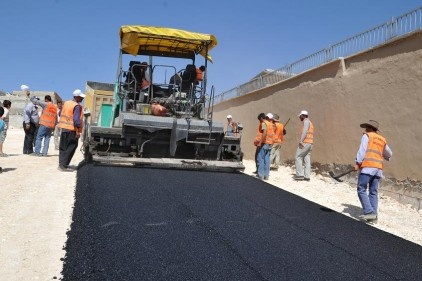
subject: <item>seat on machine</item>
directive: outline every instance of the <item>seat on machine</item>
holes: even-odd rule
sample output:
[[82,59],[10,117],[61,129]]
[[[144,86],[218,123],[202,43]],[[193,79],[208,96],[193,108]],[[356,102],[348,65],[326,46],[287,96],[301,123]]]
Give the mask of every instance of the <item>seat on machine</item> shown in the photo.
[[195,65],[191,64],[188,64],[186,67],[185,71],[182,74],[182,80],[181,91],[184,92],[190,92],[192,88],[192,85],[195,85],[196,81],[196,69]]
[[136,80],[137,85],[138,84],[142,84],[142,81],[145,77],[145,66],[138,62],[136,62],[130,66],[130,68],[131,72]]
[[125,82],[129,84],[134,83],[135,79],[139,84],[139,82],[142,77],[141,62],[137,61],[130,61],[129,64],[129,68],[126,76],[126,80]]

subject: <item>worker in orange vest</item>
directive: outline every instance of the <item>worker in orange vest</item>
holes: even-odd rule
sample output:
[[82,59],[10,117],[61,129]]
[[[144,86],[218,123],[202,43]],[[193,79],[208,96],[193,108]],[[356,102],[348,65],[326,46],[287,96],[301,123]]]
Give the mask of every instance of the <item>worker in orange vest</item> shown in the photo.
[[368,122],[360,124],[360,128],[365,128],[365,132],[362,137],[360,146],[357,153],[355,169],[360,171],[358,179],[357,190],[358,196],[362,206],[364,215],[360,216],[361,219],[369,221],[377,221],[378,197],[378,188],[380,180],[382,176],[383,164],[383,160],[389,161],[392,156],[392,152],[387,143],[386,139],[379,134],[379,123],[374,120],[369,120]]
[[[52,99],[50,95],[46,95],[44,98],[44,102],[39,100],[35,96],[30,99],[35,105],[39,105],[43,110],[39,122],[39,126],[36,137],[35,142],[35,153],[29,155],[36,156],[47,156],[51,135],[54,129],[57,122],[57,107],[52,103]],[[44,139],[43,149],[41,154],[41,146]]]
[[299,115],[299,117],[302,122],[302,128],[298,147],[296,151],[295,159],[296,173],[294,180],[298,181],[303,180],[310,181],[311,165],[311,152],[313,147],[314,139],[314,127],[312,123],[308,117],[308,113],[306,110],[302,110]]
[[61,111],[60,120],[58,125],[62,132],[61,132],[59,148],[59,170],[68,172],[73,170],[69,168],[70,162],[78,146],[78,141],[82,132],[83,126],[83,111],[81,103],[85,96],[80,89],[76,89],[73,93],[73,100],[67,101],[65,102]]
[[227,123],[226,136],[236,136],[237,138],[237,123],[233,121],[233,118],[231,114],[227,115]]
[[203,73],[205,70],[205,66],[203,65],[198,68],[196,68],[196,80],[198,84],[200,82],[203,81]]
[[282,143],[284,138],[284,125],[279,121],[279,117],[277,114],[273,114],[273,118],[272,120],[274,127],[275,131],[274,136],[274,142],[272,146],[270,160],[270,169],[273,170],[277,171],[280,164],[280,160],[281,146]]
[[272,120],[273,116],[270,112],[266,116],[262,113],[257,117],[260,121],[257,133],[254,141],[254,145],[257,146],[257,157],[256,155],[257,163],[257,177],[264,180],[269,180],[270,164],[270,159],[271,147],[273,143],[274,133],[274,127],[271,120]]

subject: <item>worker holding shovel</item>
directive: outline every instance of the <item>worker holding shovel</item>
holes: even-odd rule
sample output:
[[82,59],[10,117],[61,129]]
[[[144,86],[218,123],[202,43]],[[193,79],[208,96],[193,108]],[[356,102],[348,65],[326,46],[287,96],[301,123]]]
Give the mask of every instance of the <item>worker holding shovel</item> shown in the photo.
[[360,218],[369,222],[373,222],[377,220],[378,216],[377,210],[378,208],[378,188],[380,180],[382,176],[383,164],[384,159],[388,161],[392,158],[392,152],[387,143],[386,139],[379,134],[379,123],[374,120],[369,120],[368,122],[360,124],[360,128],[365,128],[365,132],[362,137],[360,146],[357,153],[355,169],[360,171],[358,179],[357,190],[358,196],[362,206],[364,214],[360,216]]

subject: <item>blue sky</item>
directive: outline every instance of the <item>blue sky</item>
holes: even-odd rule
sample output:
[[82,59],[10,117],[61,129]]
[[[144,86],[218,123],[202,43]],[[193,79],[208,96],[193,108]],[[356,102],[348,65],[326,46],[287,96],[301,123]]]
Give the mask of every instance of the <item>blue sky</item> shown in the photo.
[[32,91],[55,91],[65,99],[70,99],[74,89],[79,88],[84,90],[86,81],[114,83],[116,76],[119,42],[118,32],[121,25],[151,25],[177,28],[204,33],[214,34],[218,41],[217,47],[210,52],[215,62],[208,67],[208,85],[214,85],[217,93],[223,92],[247,81],[266,68],[276,69],[353,35],[357,34],[421,6],[422,0],[384,0],[380,1],[360,0],[349,1],[329,0],[308,0],[296,1],[274,0],[269,1],[233,0],[219,0],[203,1],[181,0],[175,1],[145,0],[4,0],[0,4],[0,90],[8,92],[19,89],[21,84],[29,85]]

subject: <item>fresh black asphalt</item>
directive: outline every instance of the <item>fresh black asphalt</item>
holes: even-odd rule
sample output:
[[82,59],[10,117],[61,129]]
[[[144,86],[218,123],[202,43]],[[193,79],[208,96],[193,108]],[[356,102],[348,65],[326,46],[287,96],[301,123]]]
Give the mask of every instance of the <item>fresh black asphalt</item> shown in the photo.
[[[422,247],[418,245],[322,207],[257,179],[241,174],[219,173],[87,165],[78,171],[73,221],[68,236],[63,272],[63,280],[75,281],[82,280],[410,280],[422,280]],[[311,187],[304,187],[304,192]]]

